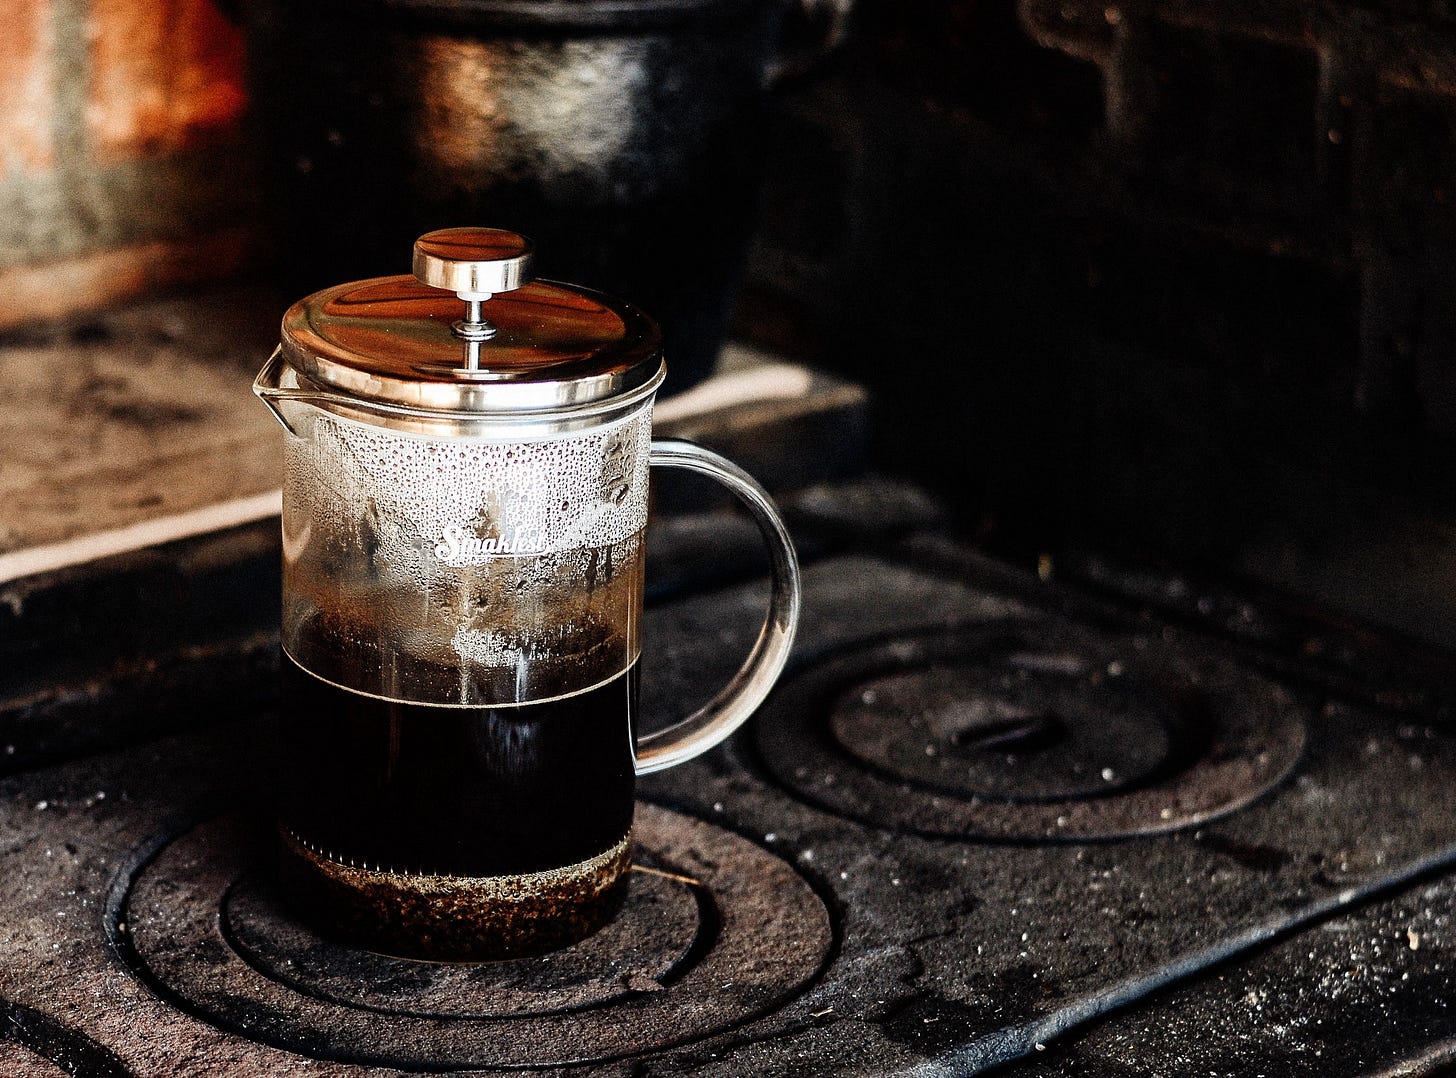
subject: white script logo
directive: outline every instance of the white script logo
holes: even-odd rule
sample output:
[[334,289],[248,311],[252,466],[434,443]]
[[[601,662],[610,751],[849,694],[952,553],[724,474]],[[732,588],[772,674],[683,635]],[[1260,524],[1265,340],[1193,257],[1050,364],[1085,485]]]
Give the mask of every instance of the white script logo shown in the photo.
[[539,528],[507,528],[500,536],[482,537],[471,534],[466,528],[454,525],[445,528],[441,539],[434,548],[436,557],[447,564],[477,558],[483,555],[516,554],[533,554],[545,552],[546,547],[545,535]]

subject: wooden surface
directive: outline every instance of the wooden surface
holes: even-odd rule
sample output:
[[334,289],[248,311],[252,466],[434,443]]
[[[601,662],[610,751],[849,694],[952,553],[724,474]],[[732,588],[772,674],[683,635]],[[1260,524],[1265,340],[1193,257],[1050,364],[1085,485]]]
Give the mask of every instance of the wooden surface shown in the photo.
[[276,488],[282,451],[277,424],[249,388],[275,341],[280,302],[262,290],[230,291],[156,302],[0,338],[0,379],[6,403],[0,417],[0,554],[117,528]]

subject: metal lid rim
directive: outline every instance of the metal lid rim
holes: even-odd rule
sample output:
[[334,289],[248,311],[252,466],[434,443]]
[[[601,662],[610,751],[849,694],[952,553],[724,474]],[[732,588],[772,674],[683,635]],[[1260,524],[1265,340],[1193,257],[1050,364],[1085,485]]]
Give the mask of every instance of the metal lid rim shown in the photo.
[[588,418],[592,415],[619,410],[627,410],[655,394],[666,376],[666,364],[664,360],[644,383],[616,394],[592,398],[577,405],[481,411],[434,409],[407,405],[384,398],[362,396],[332,385],[321,384],[293,367],[293,376],[302,384],[299,390],[285,391],[281,396],[324,408],[329,401],[349,410],[386,416],[472,426],[513,425],[532,422]]
[[[609,406],[649,384],[661,382],[661,335],[654,321],[641,309],[598,291],[556,281],[532,282],[597,301],[620,321],[622,336],[602,352],[522,370],[502,369],[496,376],[429,378],[427,368],[413,367],[419,378],[380,370],[374,364],[378,357],[358,351],[331,339],[315,322],[315,314],[334,299],[373,287],[395,283],[432,292],[412,277],[391,275],[344,283],[317,291],[289,306],[280,323],[280,341],[284,359],[296,373],[324,392],[335,392],[349,398],[355,407],[412,410],[435,419],[469,420],[478,418],[576,413],[598,402]],[[442,362],[442,369],[453,374],[459,367]],[[561,377],[551,377],[552,369],[561,369]]]

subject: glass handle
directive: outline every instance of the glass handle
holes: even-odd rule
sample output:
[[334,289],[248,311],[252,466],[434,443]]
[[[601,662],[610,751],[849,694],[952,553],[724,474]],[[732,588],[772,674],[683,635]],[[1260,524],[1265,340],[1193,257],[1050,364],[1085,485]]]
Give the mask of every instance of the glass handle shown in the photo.
[[797,557],[783,523],[767,492],[747,473],[719,455],[691,443],[674,440],[653,441],[650,461],[653,466],[681,468],[712,477],[724,485],[746,506],[761,531],[771,559],[772,592],[768,613],[747,660],[725,687],[708,703],[676,724],[638,739],[635,772],[645,774],[669,768],[703,753],[731,735],[765,699],[785,665],[797,629],[801,604],[800,572]]

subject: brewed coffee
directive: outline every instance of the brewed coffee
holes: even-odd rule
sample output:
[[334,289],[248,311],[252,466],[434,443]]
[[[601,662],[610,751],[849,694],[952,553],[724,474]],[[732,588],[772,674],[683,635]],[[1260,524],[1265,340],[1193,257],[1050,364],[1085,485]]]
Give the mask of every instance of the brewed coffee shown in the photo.
[[438,706],[396,702],[338,688],[308,673],[284,655],[280,742],[279,813],[282,826],[312,852],[345,865],[393,873],[484,877],[535,872],[584,861],[617,845],[630,830],[634,789],[633,730],[638,687],[637,664],[591,689],[557,698],[504,707]]

